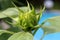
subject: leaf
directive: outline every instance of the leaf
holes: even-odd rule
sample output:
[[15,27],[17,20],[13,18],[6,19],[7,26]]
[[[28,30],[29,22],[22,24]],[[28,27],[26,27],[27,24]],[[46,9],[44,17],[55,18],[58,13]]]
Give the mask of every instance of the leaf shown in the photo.
[[42,8],[44,9],[40,9],[40,13],[39,18],[43,17],[42,16],[43,11],[44,13],[45,7]]
[[39,21],[41,19],[42,15],[43,11],[44,13],[45,8],[44,6],[43,10],[41,7],[40,11],[41,12],[37,14],[37,20]]
[[31,10],[29,2],[26,0],[27,2],[29,12]]
[[5,30],[0,30],[0,35],[4,33],[13,34],[15,33],[13,32],[12,32]]
[[16,7],[14,8],[18,9],[19,13],[24,13],[20,8],[19,10],[19,6],[18,8],[14,3],[14,2],[11,1],[11,3]]
[[0,10],[4,10],[9,7],[12,7],[13,6],[11,2],[9,1],[11,0],[0,0]]
[[46,35],[47,34],[53,33],[60,32],[60,16],[55,16],[57,17],[48,18],[50,19],[46,20],[46,22],[42,27]]
[[33,40],[33,38],[32,34],[31,34],[27,32],[19,32],[13,35],[9,38],[7,39],[10,40]]
[[11,35],[12,34],[4,33],[1,35],[0,36],[0,40],[7,40]]
[[[18,14],[18,10],[15,8],[9,8],[1,12],[0,13],[0,18],[4,18],[10,16],[17,16]],[[28,10],[27,7],[19,7],[20,9],[26,12]],[[6,15],[5,16],[5,14],[6,14]],[[9,16],[6,16],[7,15]]]

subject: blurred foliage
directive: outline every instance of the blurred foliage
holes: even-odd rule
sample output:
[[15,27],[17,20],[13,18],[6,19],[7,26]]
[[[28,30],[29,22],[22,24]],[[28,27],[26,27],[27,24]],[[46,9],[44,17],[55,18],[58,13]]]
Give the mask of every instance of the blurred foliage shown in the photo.
[[[42,14],[44,10],[46,8],[44,7],[43,9],[41,9],[38,15],[38,12],[35,11],[34,7],[31,5],[31,8],[28,2],[27,2],[28,3],[28,7],[27,6],[26,7],[18,7],[15,5],[15,7],[13,7],[14,4],[12,4],[10,0],[0,0],[0,10],[4,10],[0,12],[0,19],[4,20],[9,25],[10,25],[10,28],[6,30],[2,30],[2,29],[0,29],[0,40],[7,40],[8,39],[8,40],[33,40],[33,37],[35,33],[37,32],[38,29],[40,28],[42,28],[44,31],[43,37],[41,39],[42,40],[44,36],[51,33],[56,33],[56,32],[60,32],[60,29],[59,28],[60,28],[60,25],[59,24],[60,24],[60,19],[59,18],[60,18],[60,16],[57,17],[50,18],[46,20],[42,24],[38,24],[38,23],[41,17],[42,17]],[[39,0],[33,0],[31,1],[31,0],[27,0],[35,6],[35,3],[36,3],[36,6],[38,4],[40,5]],[[21,3],[18,2],[18,1],[22,1],[23,2],[26,1],[26,0],[23,1],[21,0],[12,0],[14,3],[17,3],[18,5],[19,6],[19,4],[21,4]],[[46,23],[49,23],[49,25],[46,25]],[[22,3],[22,6],[24,3]],[[32,31],[35,31],[32,33]],[[38,3],[36,3],[38,1]],[[11,9],[10,7],[12,7]],[[34,2],[35,2],[35,3]],[[8,9],[7,9],[8,8]],[[17,9],[16,8],[17,8]]]
[[60,3],[59,2],[55,2],[54,5],[53,9],[58,10],[60,10]]
[[42,28],[43,28],[43,29],[46,35],[47,34],[60,32],[60,18],[59,20],[60,16],[55,16],[57,17],[48,18],[48,20],[45,20],[45,23]]
[[3,10],[9,7],[13,6],[10,0],[0,0],[0,10]]
[[[0,10],[2,10],[12,7],[14,7],[11,2],[12,1],[17,5],[18,6],[26,6],[27,4],[26,0],[13,0],[9,1],[11,0],[0,0]],[[27,0],[30,4],[32,4],[35,8],[39,8],[39,7],[44,5],[44,0],[34,0],[30,1],[32,0]],[[60,9],[59,3],[60,5],[59,1],[60,2],[59,0],[53,0],[54,4],[54,5],[53,9]]]
[[20,6],[25,5],[21,2],[23,1],[19,2],[18,0],[0,0],[0,10],[2,10],[12,7],[14,7],[12,3],[10,2],[12,1],[18,6]]
[[[18,6],[26,6],[27,4],[26,0],[4,0],[0,0],[0,10],[2,10],[12,7],[14,7],[11,2],[12,1]],[[27,0],[27,1],[33,5],[35,7],[39,7],[43,5],[43,1],[41,0],[34,0],[30,1],[32,0]]]
[[11,35],[12,34],[4,33],[1,35],[0,36],[0,40],[7,40]]

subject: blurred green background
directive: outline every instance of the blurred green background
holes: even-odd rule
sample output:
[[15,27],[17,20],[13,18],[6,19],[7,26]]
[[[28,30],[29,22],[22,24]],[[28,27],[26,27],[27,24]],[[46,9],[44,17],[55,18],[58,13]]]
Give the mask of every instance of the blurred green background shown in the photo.
[[[7,9],[13,7],[14,7],[11,2],[12,1],[18,6],[20,7],[27,6],[27,4],[26,0],[5,0],[0,0],[0,17],[2,16],[1,12],[3,12]],[[27,1],[35,7],[35,9],[39,9],[39,8],[44,6],[44,1],[46,0],[27,0]],[[52,10],[58,10],[59,12],[60,8],[60,0],[52,0],[54,3]],[[5,17],[1,19],[1,17],[0,19],[0,26],[2,22],[2,26],[3,24],[5,28],[6,25],[7,25],[5,21],[3,20],[7,20],[11,22],[12,21],[9,17],[5,18]],[[15,32],[19,32],[18,31],[17,29],[19,28],[15,28],[14,27],[11,29],[8,30],[11,31],[13,30]],[[4,13],[8,12],[7,13],[11,12],[12,8],[10,11],[8,10]],[[6,36],[6,39],[4,39],[0,36],[1,38],[0,39],[6,40],[7,38]],[[51,16],[50,14],[52,14],[51,12],[47,17],[50,15]],[[38,31],[37,34],[37,36],[39,36],[41,35],[38,35]],[[12,12],[15,13],[15,10]],[[45,15],[46,17],[46,12]],[[14,30],[12,29],[16,29]],[[5,38],[5,36],[3,37]],[[47,12],[47,14],[48,14],[48,13]],[[9,15],[10,15],[10,14],[9,13]],[[3,16],[4,16],[4,15],[3,14]],[[43,17],[44,17],[44,16],[43,15]],[[44,20],[44,19],[43,18],[43,20]],[[8,24],[8,26],[9,26],[9,25]],[[11,26],[11,25],[10,24],[10,26]],[[40,34],[40,31],[39,32]],[[5,35],[6,35],[6,34],[5,33]],[[35,36],[35,38],[36,38],[36,37]],[[39,37],[39,38],[40,38],[41,37]],[[5,25],[4,25],[4,24],[5,24]]]
[[[13,6],[10,0],[0,0],[0,10],[3,10],[9,7],[13,7]],[[31,4],[36,8],[40,8],[38,7],[43,6],[45,0],[27,0],[30,4]],[[26,6],[27,5],[26,0],[15,0],[11,0],[18,6]],[[59,11],[60,7],[60,0],[52,0],[54,3],[54,7],[51,9],[58,9]]]

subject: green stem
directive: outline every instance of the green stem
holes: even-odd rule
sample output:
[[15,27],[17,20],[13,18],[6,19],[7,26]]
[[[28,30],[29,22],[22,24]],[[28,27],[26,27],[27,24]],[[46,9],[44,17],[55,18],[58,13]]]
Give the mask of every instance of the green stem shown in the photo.
[[35,29],[35,30],[33,34],[34,36],[35,34],[39,28]]
[[41,23],[43,24],[37,26],[37,30],[36,28],[33,34],[34,36],[35,34],[39,28],[43,26],[45,22]]

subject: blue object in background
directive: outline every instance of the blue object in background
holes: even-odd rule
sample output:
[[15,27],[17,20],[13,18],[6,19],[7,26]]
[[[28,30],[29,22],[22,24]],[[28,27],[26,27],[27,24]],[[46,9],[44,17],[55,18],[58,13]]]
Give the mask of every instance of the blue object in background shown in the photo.
[[[51,17],[58,16],[60,16],[60,14],[59,13],[55,11],[56,12],[50,11],[45,11],[43,14],[43,15],[40,21],[39,22],[40,25],[44,20],[46,20]],[[54,34],[49,34],[44,37],[43,40],[60,40],[60,33],[52,33]],[[44,32],[43,32],[42,28],[39,28],[39,29],[36,33],[34,37],[34,40],[40,40],[40,39],[42,36]]]

